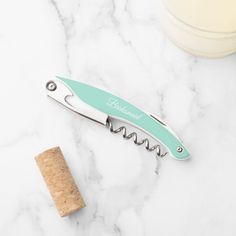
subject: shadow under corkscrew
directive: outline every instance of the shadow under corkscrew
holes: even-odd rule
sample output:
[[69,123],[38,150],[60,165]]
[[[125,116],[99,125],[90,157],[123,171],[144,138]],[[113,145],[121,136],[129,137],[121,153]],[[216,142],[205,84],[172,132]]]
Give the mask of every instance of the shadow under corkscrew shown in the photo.
[[148,152],[152,152],[156,150],[156,155],[157,164],[155,172],[157,174],[159,174],[159,165],[160,167],[159,158],[165,157],[168,153],[169,152],[162,153],[161,146],[160,144],[157,144],[150,147],[150,142],[148,138],[145,138],[138,141],[138,136],[136,132],[132,132],[128,134],[127,133],[127,128],[124,126],[120,126],[119,128],[115,129],[113,128],[113,124],[111,120],[109,119],[107,119],[107,123],[106,125],[110,131],[112,133],[116,134],[122,132],[122,137],[127,140],[133,138],[133,143],[139,146],[145,144],[145,148]]

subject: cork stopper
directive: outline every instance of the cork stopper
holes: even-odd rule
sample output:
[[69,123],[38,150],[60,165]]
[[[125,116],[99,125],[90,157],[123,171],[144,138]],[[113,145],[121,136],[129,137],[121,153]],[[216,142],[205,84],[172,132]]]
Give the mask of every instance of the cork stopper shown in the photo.
[[47,150],[35,157],[37,163],[53,199],[61,217],[69,215],[79,210],[85,206],[85,204],[78,188],[67,165],[60,148],[59,147],[55,147]]

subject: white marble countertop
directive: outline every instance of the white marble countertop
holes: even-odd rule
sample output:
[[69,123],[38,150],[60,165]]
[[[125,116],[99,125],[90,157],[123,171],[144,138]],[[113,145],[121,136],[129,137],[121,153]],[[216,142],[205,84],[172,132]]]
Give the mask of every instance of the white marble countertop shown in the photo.
[[[0,101],[0,235],[49,236],[55,235],[112,236],[190,236],[236,236],[236,158],[235,154],[236,140],[236,54],[222,59],[211,60],[195,57],[184,52],[171,43],[163,33],[159,24],[158,0],[139,1],[129,0],[69,0],[33,1],[0,1],[0,72],[1,76]],[[191,152],[192,158],[186,162],[178,162],[169,157],[162,160],[159,175],[155,174],[155,158],[142,147],[137,147],[130,141],[125,141],[118,135],[112,135],[106,129],[59,106],[45,97],[45,82],[56,74],[68,77],[106,89],[163,118],[177,132]],[[46,149],[57,145],[61,147],[87,205],[83,210],[69,217],[60,218],[34,160],[34,156]]]

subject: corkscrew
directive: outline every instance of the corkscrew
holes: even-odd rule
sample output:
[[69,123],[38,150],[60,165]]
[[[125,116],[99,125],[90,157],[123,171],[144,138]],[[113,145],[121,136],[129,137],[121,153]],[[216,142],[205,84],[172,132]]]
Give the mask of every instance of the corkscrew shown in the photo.
[[[189,153],[185,147],[184,147],[182,142],[174,132],[159,118],[151,114],[145,112],[121,98],[102,90],[80,82],[60,77],[55,77],[57,78],[46,83],[46,87],[48,96],[60,103],[69,109],[108,128],[111,133],[121,133],[123,138],[127,140],[133,139],[134,144],[139,146],[143,144],[147,151],[156,153],[156,157],[165,157],[169,152],[170,156],[178,160],[185,160],[189,158]],[[154,145],[150,145],[150,140],[146,138],[138,140],[137,132],[132,132],[128,133],[126,126],[121,126],[118,128],[113,128],[113,120],[116,119],[129,124],[148,134],[151,137],[158,143]],[[168,151],[164,153],[162,146]]]

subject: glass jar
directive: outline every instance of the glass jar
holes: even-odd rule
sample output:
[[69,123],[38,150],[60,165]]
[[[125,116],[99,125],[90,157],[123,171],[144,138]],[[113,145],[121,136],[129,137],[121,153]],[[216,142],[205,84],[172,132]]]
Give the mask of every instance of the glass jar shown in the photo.
[[161,18],[162,24],[166,33],[172,41],[173,41],[180,47],[193,54],[208,57],[221,57],[236,52],[236,0],[162,0],[161,9]]

